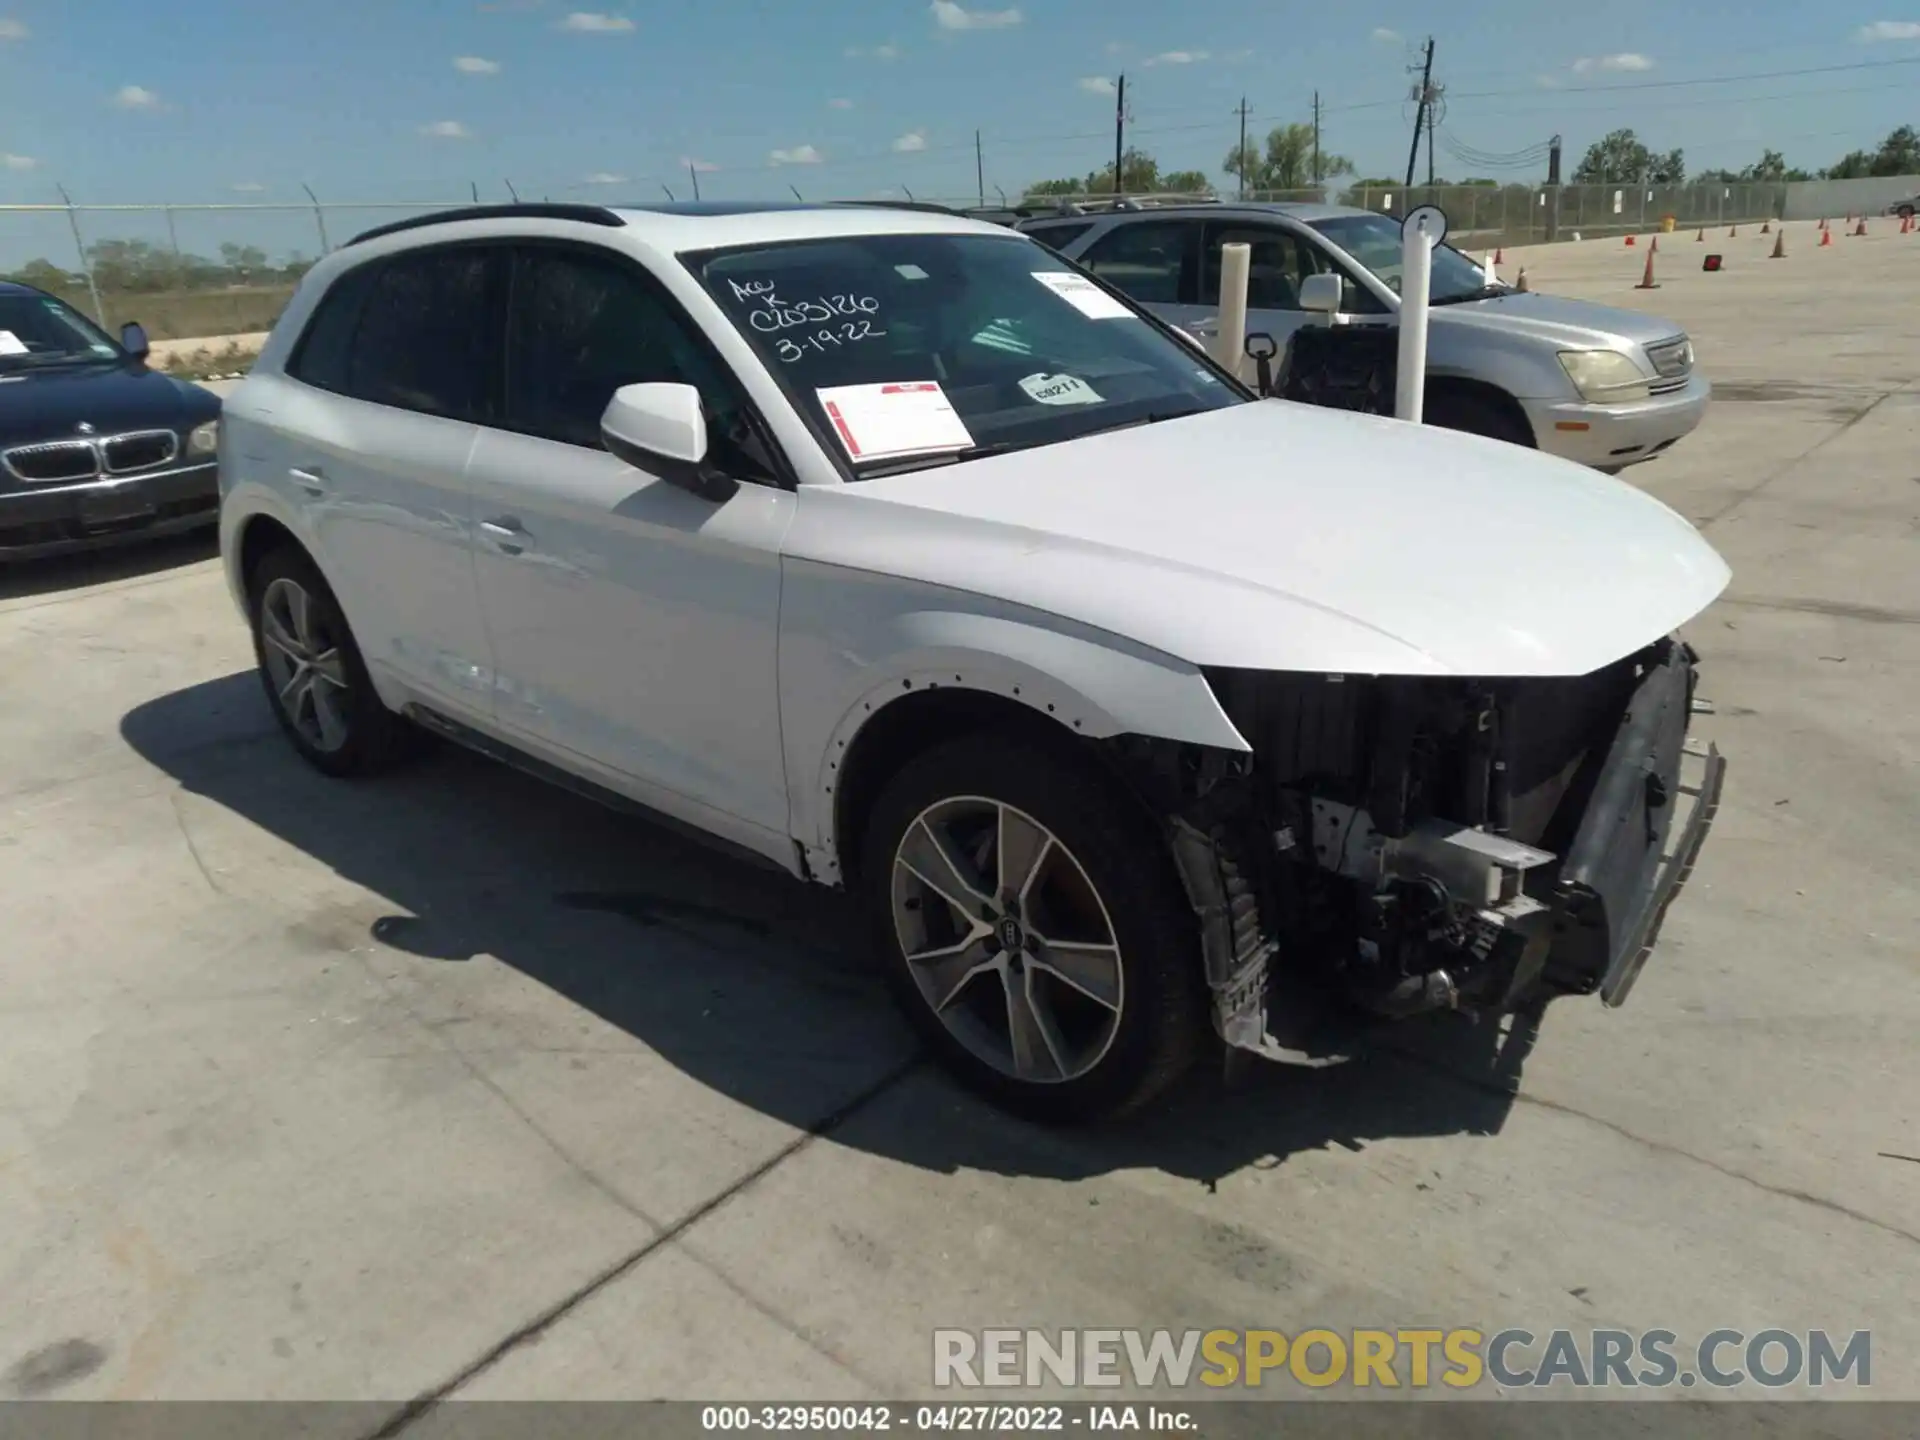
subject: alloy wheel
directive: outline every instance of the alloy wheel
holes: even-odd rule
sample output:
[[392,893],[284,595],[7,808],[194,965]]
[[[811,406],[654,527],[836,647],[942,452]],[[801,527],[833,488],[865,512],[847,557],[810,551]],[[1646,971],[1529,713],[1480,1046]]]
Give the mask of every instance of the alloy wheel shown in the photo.
[[1058,1084],[1083,1077],[1098,1065],[1115,1042],[1126,997],[1123,959],[1106,906],[1082,865],[1059,838],[1023,811],[987,797],[948,798],[924,809],[910,824],[895,849],[891,880],[894,929],[904,960],[921,996],[949,1033],[973,1055],[1005,1076],[1029,1084]]
[[307,743],[326,754],[339,751],[349,740],[347,670],[341,651],[314,602],[313,596],[292,578],[274,578],[261,597],[260,620],[263,659],[278,702],[288,722]]

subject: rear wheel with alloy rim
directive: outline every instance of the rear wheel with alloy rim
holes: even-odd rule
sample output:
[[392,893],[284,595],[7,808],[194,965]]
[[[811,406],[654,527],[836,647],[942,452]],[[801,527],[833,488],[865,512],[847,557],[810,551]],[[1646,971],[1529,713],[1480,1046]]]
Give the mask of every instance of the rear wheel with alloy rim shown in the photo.
[[288,547],[264,556],[249,580],[256,659],[267,697],[281,728],[304,758],[323,772],[338,776],[373,773],[410,754],[421,734],[414,726],[387,709],[376,693],[346,620],[325,581],[305,555]]
[[1134,1108],[1165,1087],[1192,1057],[1204,1014],[1195,923],[1152,826],[1101,774],[1067,749],[1027,745],[1009,738],[970,737],[939,748],[910,763],[884,790],[870,821],[858,881],[895,994],[924,1038],[963,1080],[1007,1107],[1042,1120],[1086,1119]]

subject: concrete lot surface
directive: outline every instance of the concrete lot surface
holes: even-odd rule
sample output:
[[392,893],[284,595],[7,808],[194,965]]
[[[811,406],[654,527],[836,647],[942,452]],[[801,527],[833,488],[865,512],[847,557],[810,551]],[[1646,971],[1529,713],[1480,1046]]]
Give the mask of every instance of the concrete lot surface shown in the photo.
[[[1406,1028],[1364,1061],[1307,1074],[1265,1067],[1232,1093],[1206,1073],[1130,1128],[1060,1135],[1020,1126],[967,1099],[922,1060],[850,946],[839,904],[456,752],[378,783],[332,784],[304,769],[274,730],[217,567],[199,541],[0,575],[0,1294],[0,1394],[76,1397],[897,1398],[930,1394],[934,1327],[1556,1327],[1872,1331],[1872,1395],[1920,1400],[1920,748],[1920,241],[1881,226],[1823,251],[1794,226],[1787,260],[1764,260],[1771,236],[1662,244],[1662,289],[1636,291],[1644,251],[1605,241],[1524,255],[1533,287],[1668,314],[1689,329],[1720,394],[1701,433],[1633,478],[1702,526],[1736,572],[1730,593],[1690,628],[1718,714],[1700,722],[1732,760],[1720,824],[1630,1005],[1560,1002],[1533,1038],[1448,1023]],[[1435,579],[1498,556],[1436,555]],[[1715,247],[1730,257],[1716,276],[1690,257]]]

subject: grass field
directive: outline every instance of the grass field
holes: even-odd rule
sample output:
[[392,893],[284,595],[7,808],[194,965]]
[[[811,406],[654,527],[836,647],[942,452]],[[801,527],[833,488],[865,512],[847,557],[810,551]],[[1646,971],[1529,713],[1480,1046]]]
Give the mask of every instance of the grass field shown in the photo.
[[[294,291],[291,284],[164,292],[101,292],[100,300],[107,328],[111,331],[132,320],[141,323],[153,341],[268,332]],[[88,316],[97,316],[92,294],[83,286],[60,288],[53,291]]]

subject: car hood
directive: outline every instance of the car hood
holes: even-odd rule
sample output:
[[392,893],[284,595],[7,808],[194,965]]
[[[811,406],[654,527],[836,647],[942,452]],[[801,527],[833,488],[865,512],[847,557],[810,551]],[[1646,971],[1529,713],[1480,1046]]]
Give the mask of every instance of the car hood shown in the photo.
[[1663,636],[1708,606],[1731,579],[1727,565],[1686,520],[1630,484],[1550,456],[1490,439],[1386,419],[1271,400],[1051,446],[874,480],[805,489],[787,542],[788,555],[994,597],[1084,623],[1198,665],[1359,674],[1584,675]]
[[1430,310],[1429,327],[1495,328],[1507,334],[1524,333],[1561,348],[1613,348],[1623,339],[1644,346],[1683,335],[1683,327],[1662,317],[1534,292],[1512,291],[1488,299],[1436,306]]
[[103,435],[129,430],[155,428],[186,429],[219,415],[221,401],[209,391],[149,369],[123,365],[40,371],[0,370],[0,444],[10,445],[71,435],[84,422]]

